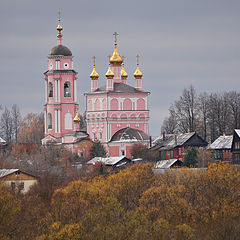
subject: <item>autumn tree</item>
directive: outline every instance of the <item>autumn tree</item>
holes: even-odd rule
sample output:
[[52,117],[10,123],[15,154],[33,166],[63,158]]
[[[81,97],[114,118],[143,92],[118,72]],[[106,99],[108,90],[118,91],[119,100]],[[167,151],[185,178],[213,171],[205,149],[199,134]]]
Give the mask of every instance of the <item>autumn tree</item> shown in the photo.
[[26,143],[33,143],[40,144],[41,142],[41,140],[44,136],[44,118],[43,113],[38,114],[36,113],[28,113],[20,123],[19,132],[19,137],[18,135],[19,142]]

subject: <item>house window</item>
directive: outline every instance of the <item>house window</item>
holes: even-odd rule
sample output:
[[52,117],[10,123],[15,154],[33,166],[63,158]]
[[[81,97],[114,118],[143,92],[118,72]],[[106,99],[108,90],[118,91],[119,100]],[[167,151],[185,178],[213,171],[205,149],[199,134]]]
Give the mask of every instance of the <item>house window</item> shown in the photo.
[[170,151],[171,156],[169,157],[173,158],[173,150]]
[[70,82],[65,82],[64,85],[64,97],[71,97],[71,87]]
[[235,149],[240,149],[240,142],[235,142]]
[[125,157],[125,151],[123,150],[121,152],[123,157],[124,155]]
[[181,148],[178,149],[178,154],[181,155]]
[[53,97],[53,85],[50,81],[49,83],[48,90],[48,95],[49,97]]
[[52,129],[52,117],[51,113],[48,113],[48,129]]
[[24,182],[20,182],[19,186],[19,190],[23,190],[24,188]]
[[11,182],[11,189],[14,191],[16,187],[16,183],[15,182]]

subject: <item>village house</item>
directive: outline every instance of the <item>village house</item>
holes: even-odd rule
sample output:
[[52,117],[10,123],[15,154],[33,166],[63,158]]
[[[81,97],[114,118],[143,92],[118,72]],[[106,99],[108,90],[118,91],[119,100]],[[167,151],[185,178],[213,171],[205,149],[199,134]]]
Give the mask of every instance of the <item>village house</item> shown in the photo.
[[227,161],[231,162],[232,156],[231,149],[232,147],[233,135],[228,135],[228,136],[224,134],[225,135],[220,136],[211,144],[210,145],[208,149],[212,151],[212,157],[213,157],[215,161]]
[[235,129],[234,132],[232,144],[231,150],[232,152],[232,163],[235,164],[240,164],[240,129]]
[[4,183],[4,185],[10,188],[11,188],[12,191],[24,193],[28,192],[33,185],[37,183],[37,178],[31,174],[24,172],[18,169],[0,169],[0,182]]
[[159,151],[159,158],[160,160],[179,159],[183,159],[184,154],[187,148],[191,147],[195,147],[199,148],[201,147],[205,147],[209,144],[204,140],[197,134],[194,132],[190,132],[192,133],[171,134],[164,134],[153,141],[152,146],[153,144],[152,150],[156,150]]

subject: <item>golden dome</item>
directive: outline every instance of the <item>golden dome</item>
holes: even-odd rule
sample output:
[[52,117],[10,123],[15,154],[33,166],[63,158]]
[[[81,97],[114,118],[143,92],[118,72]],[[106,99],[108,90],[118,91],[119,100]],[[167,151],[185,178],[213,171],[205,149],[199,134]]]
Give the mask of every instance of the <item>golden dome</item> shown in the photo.
[[118,35],[115,31],[114,36],[115,34],[115,46],[113,54],[110,59],[110,63],[113,65],[121,65],[123,61],[121,57],[118,52],[117,47],[117,35]]
[[139,68],[139,56],[137,56],[137,68],[134,74],[134,77],[137,79],[141,79],[143,75]]
[[93,70],[91,74],[90,73],[90,78],[93,79],[98,79],[99,78],[99,74],[97,72],[95,68],[95,56],[92,58],[94,59]]
[[57,29],[59,32],[57,36],[58,38],[62,38],[62,36],[63,36],[61,32],[63,28],[62,27],[60,21],[60,14],[61,14],[59,11],[59,21],[58,19],[59,25],[58,23]]
[[123,79],[127,79],[128,75],[125,70],[124,67],[124,62],[122,67],[121,74],[121,78]]
[[109,66],[108,70],[105,75],[107,78],[108,79],[113,79],[114,75],[114,74],[111,70],[110,63],[109,61]]
[[80,123],[80,118],[78,116],[78,109],[76,109],[76,115],[73,120],[75,123]]

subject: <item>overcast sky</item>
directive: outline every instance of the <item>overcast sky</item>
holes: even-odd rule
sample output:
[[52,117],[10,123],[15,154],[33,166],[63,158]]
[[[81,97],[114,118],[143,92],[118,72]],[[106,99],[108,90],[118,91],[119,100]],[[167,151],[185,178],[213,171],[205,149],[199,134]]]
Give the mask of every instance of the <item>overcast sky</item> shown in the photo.
[[152,93],[149,97],[150,118],[150,133],[154,136],[159,133],[163,119],[168,115],[168,108],[181,94],[184,87],[188,88],[192,84],[198,92],[220,92],[231,90],[240,90],[240,0],[173,0],[139,1],[124,0],[120,1],[106,0],[80,0],[76,1],[66,0],[39,0],[0,0],[0,71],[1,75],[0,96],[0,105],[11,107],[14,103],[18,104],[23,115],[29,112],[39,112],[43,110],[44,100],[44,73],[47,69],[47,56],[51,48],[57,44],[56,35],[58,11],[62,11],[63,42],[72,52],[74,56],[74,68],[78,73],[78,101],[81,111],[85,111],[85,100],[83,94],[90,90],[90,80],[89,76],[92,70],[92,56],[96,55],[96,68],[100,76],[100,85],[104,85],[108,62],[107,56],[112,54],[114,46],[114,31],[118,32],[118,48],[120,55],[125,56],[125,68],[128,74],[128,84],[134,85],[133,74],[136,68],[136,55],[140,54],[140,68],[143,73],[143,89]]

